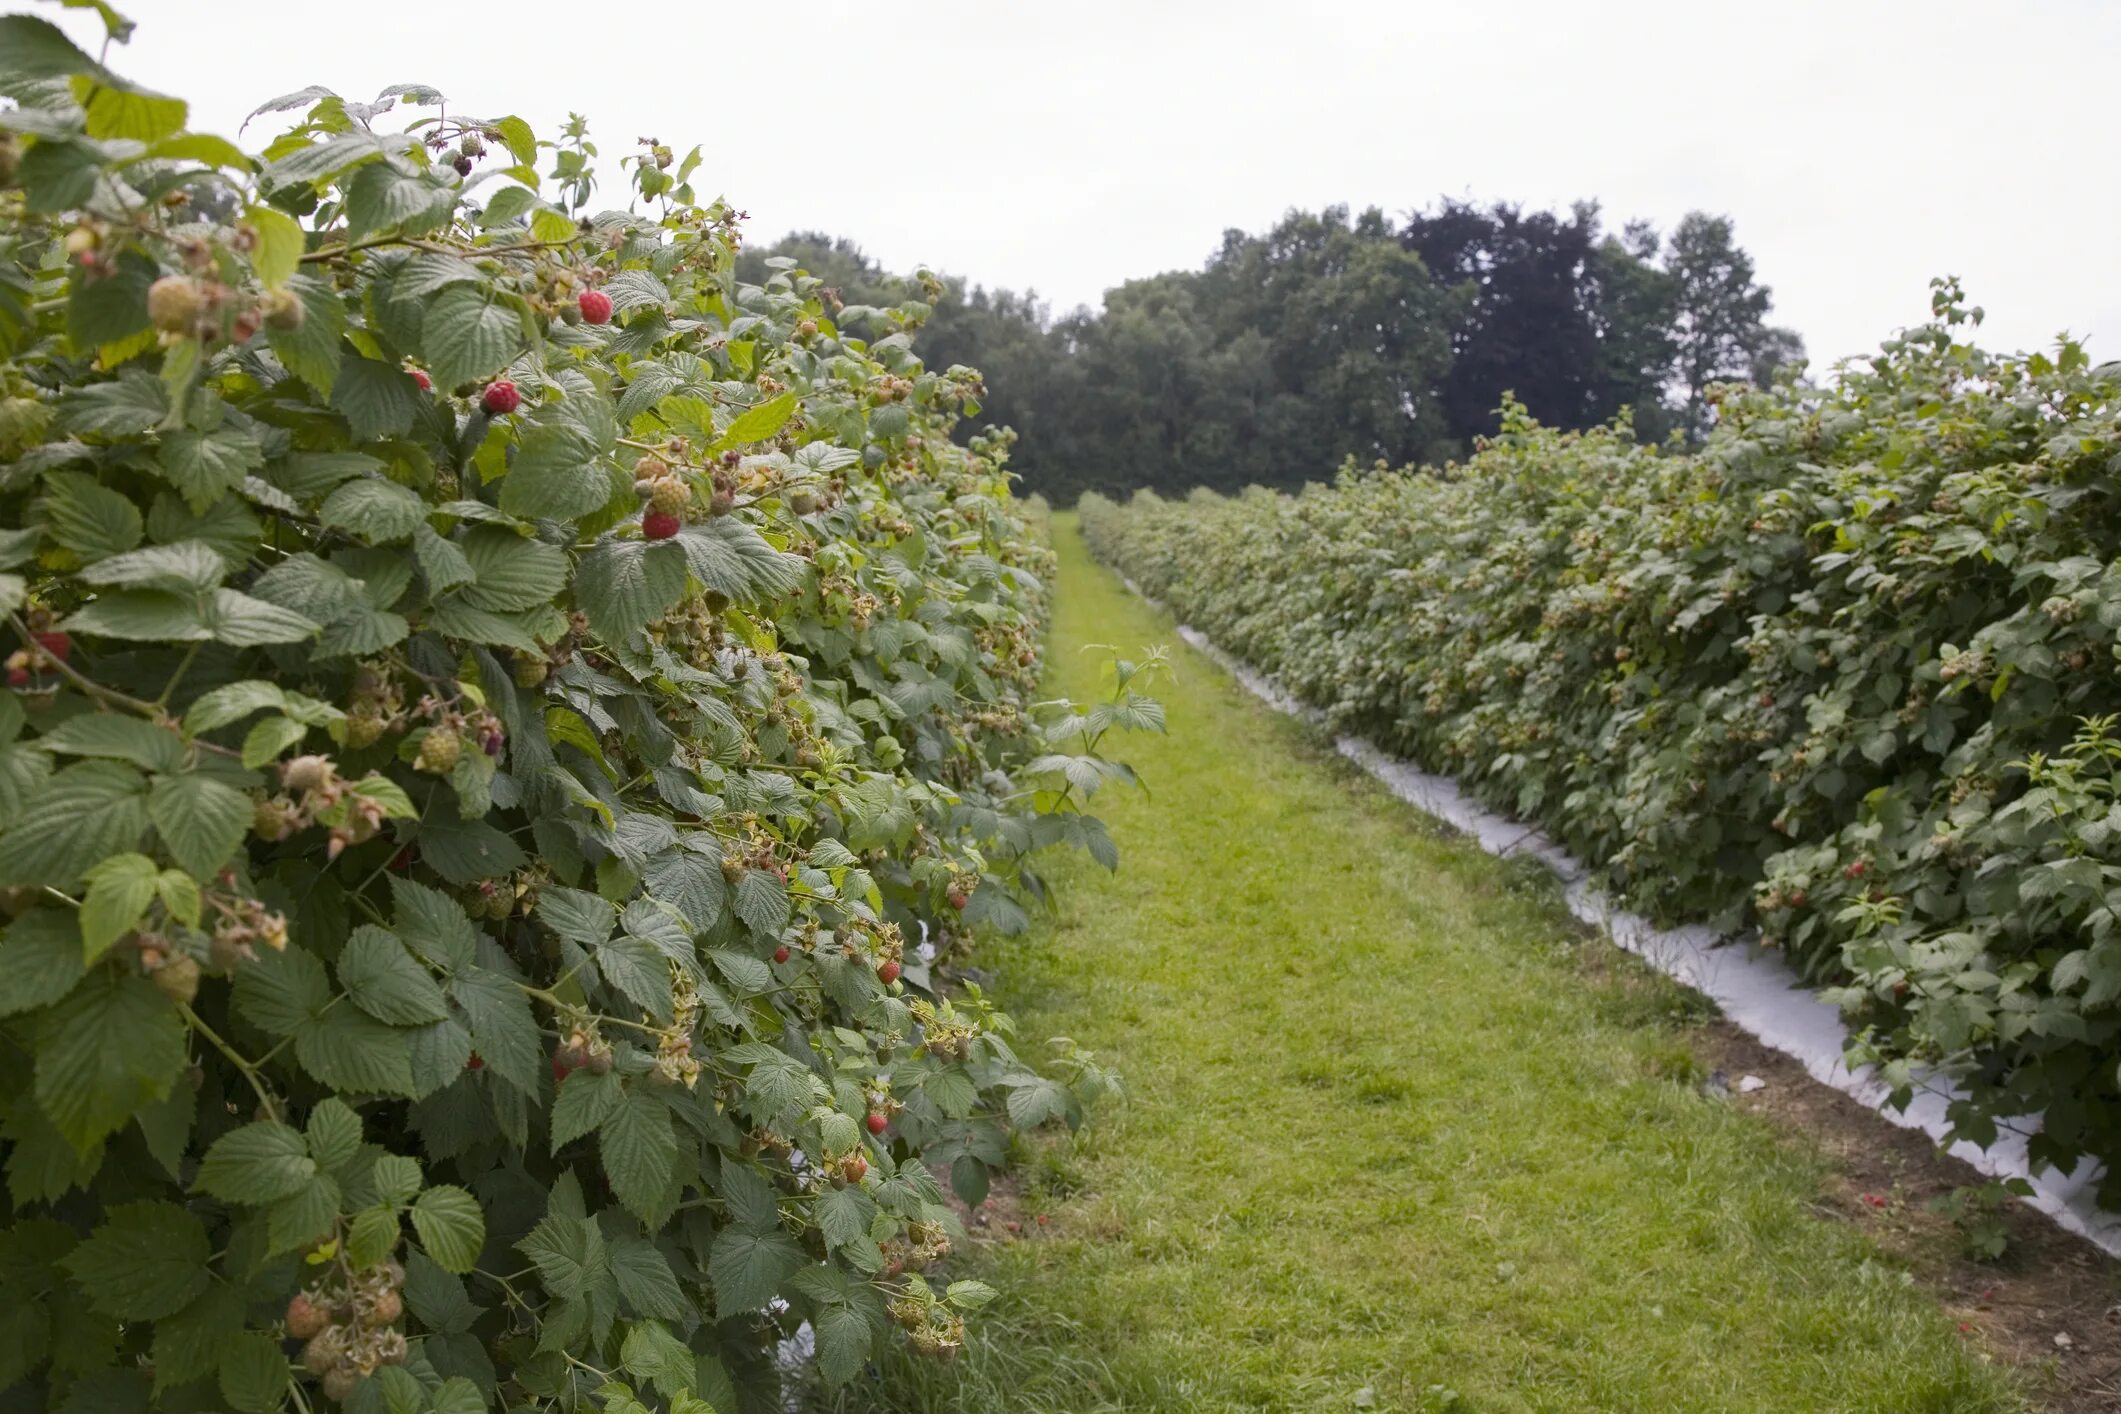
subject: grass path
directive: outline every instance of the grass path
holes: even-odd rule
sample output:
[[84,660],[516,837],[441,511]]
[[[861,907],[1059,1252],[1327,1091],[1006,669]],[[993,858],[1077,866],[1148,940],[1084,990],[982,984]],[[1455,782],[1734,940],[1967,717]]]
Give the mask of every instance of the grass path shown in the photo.
[[1090,559],[1064,516],[1052,660],[1060,689],[1084,698],[1097,686],[1091,644],[1172,644],[1178,676],[1151,689],[1167,702],[1172,735],[1123,741],[1151,791],[1098,798],[1123,854],[1117,876],[1078,860],[1061,866],[1059,915],[987,956],[1031,1052],[1049,1034],[1070,1034],[1124,1072],[1130,1101],[1033,1165],[1026,1212],[1050,1210],[1051,1226],[993,1247],[978,1263],[1010,1295],[982,1317],[982,1337],[951,1367],[898,1366],[850,1407],[916,1410],[1154,1410],[1977,1411],[2022,1408],[2011,1384],[1853,1231],[1811,1211],[1819,1171],[1757,1121],[1702,1097],[1672,1017],[1688,1000],[1630,969],[1586,967],[1599,953],[1537,878],[1447,836],[1242,691]]

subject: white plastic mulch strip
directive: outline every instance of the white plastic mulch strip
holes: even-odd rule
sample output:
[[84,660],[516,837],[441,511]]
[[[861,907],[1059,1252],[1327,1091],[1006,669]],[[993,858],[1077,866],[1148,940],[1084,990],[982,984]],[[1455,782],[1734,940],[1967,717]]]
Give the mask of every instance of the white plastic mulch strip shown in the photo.
[[[1941,1085],[1919,1092],[1904,1111],[1887,1105],[1888,1088],[1867,1067],[1851,1070],[1844,1058],[1847,1035],[1839,1013],[1800,980],[1781,956],[1734,944],[1704,926],[1660,929],[1644,918],[1616,907],[1592,885],[1586,867],[1540,831],[1496,814],[1466,795],[1452,779],[1427,773],[1359,738],[1336,734],[1335,747],[1415,807],[1472,837],[1487,851],[1498,856],[1530,855],[1544,863],[1564,883],[1567,906],[1577,918],[1606,930],[1615,943],[1715,1001],[1728,1019],[1763,1043],[1800,1061],[1813,1078],[1855,1098],[1896,1125],[1920,1130],[1941,1143],[1950,1131],[1945,1112],[1955,1092]],[[2033,1190],[2026,1202],[2109,1253],[2121,1257],[2121,1216],[2100,1210],[2094,1198],[2103,1170],[2087,1159],[2068,1176],[2052,1168],[2035,1175],[2028,1164],[2026,1135],[2037,1131],[2038,1117],[2029,1117],[2019,1132],[2005,1131],[1987,1150],[1961,1140],[1948,1151],[1986,1175],[2025,1179]],[[1253,693],[1279,710],[1322,726],[1325,718],[1185,624],[1177,633]],[[1131,580],[1121,576],[1129,589],[1154,604]]]

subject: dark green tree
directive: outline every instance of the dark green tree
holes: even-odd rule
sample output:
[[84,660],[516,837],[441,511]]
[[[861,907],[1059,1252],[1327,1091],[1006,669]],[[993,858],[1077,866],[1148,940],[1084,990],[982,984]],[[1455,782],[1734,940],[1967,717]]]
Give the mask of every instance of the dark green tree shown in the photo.
[[917,321],[931,366],[978,366],[988,380],[978,423],[1013,426],[1019,436],[1013,464],[1027,486],[1066,504],[1085,490],[1291,487],[1327,476],[1346,459],[1403,465],[1455,455],[1497,428],[1496,411],[1511,394],[1551,426],[1588,428],[1631,408],[1635,434],[1647,441],[1706,429],[1710,382],[1766,378],[1803,352],[1794,334],[1765,324],[1770,299],[1724,218],[1690,215],[1667,241],[1644,222],[1605,234],[1595,204],[1581,202],[1563,214],[1450,201],[1396,225],[1379,210],[1291,211],[1265,232],[1229,231],[1201,269],[1134,279],[1107,292],[1100,308],[1056,314],[1033,293],[986,289],[952,276],[896,277],[846,239],[802,232],[742,257],[740,276],[759,284],[789,260],[822,279],[846,304],[900,308]]
[[1731,219],[1697,212],[1687,215],[1672,232],[1665,253],[1665,269],[1674,284],[1674,305],[1670,326],[1675,350],[1676,380],[1684,395],[1679,409],[1680,425],[1693,437],[1704,435],[1710,419],[1706,393],[1717,382],[1766,381],[1776,366],[1802,358],[1803,342],[1793,331],[1771,327],[1765,322],[1772,305],[1770,288],[1757,283],[1752,257],[1736,244]]

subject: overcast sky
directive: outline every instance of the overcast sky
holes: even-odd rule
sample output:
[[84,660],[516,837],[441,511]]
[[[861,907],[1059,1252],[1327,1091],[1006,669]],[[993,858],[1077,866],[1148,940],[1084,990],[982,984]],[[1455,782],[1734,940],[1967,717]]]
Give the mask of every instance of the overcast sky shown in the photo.
[[[1800,331],[1819,367],[1924,317],[1930,276],[1956,272],[1989,314],[1984,343],[2044,347],[2060,329],[2091,338],[2093,354],[2121,358],[2121,190],[2111,156],[2121,75],[2121,4],[2113,0],[1791,0],[1737,6],[1666,0],[1278,3],[817,1],[799,6],[638,0],[563,5],[501,0],[313,5],[289,0],[117,0],[140,29],[110,60],[120,73],[193,100],[193,126],[231,133],[258,100],[314,82],[363,99],[390,82],[431,83],[461,112],[524,115],[544,137],[569,108],[587,114],[609,162],[649,133],[679,148],[710,144],[698,185],[748,210],[755,242],[807,227],[849,235],[893,269],[927,263],[989,285],[1033,287],[1059,307],[1092,302],[1124,278],[1201,264],[1227,227],[1261,228],[1290,206],[1374,205],[1397,213],[1447,195],[1555,206],[1596,198],[1612,227],[1639,216],[1667,228],[1689,209],[1728,213],[1775,295],[1776,319]],[[38,7],[85,41],[96,33],[93,15]]]

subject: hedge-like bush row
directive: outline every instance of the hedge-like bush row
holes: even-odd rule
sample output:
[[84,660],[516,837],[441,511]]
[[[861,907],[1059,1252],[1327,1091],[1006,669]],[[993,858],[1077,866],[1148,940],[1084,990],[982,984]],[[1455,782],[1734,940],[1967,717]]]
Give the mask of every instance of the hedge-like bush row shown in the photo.
[[1064,1047],[1051,1079],[1017,1058],[1006,1016],[933,989],[933,963],[979,924],[1021,927],[1040,846],[1113,848],[1081,798],[1120,769],[1094,754],[1106,728],[1158,721],[1124,686],[1093,713],[1035,699],[1046,552],[1009,498],[1005,434],[952,442],[952,423],[977,409],[977,374],[926,369],[908,343],[924,307],[848,308],[800,271],[737,283],[738,214],[692,195],[699,162],[650,141],[623,163],[632,208],[591,215],[585,130],[541,142],[518,117],[473,117],[410,85],[364,105],[311,88],[260,109],[302,115],[258,156],[186,128],[186,104],[126,84],[40,19],[1,21],[0,239],[0,915],[0,1139],[12,1216],[0,1237],[0,1403],[71,1411],[349,1409],[778,1410],[773,1343],[808,1319],[826,1379],[843,1382],[897,1326],[917,1349],[949,1355],[988,1288],[924,1282],[954,1228],[936,1170],[977,1203],[1014,1127],[1076,1121],[1107,1077]]
[[2006,1117],[2046,1111],[2035,1159],[2121,1158],[2120,993],[2121,838],[2119,713],[2121,365],[2092,366],[2073,342],[2052,356],[1992,357],[1962,340],[1977,316],[1940,282],[1934,323],[1895,339],[1830,390],[1728,391],[1715,432],[1697,453],[1643,448],[1614,430],[1558,436],[1513,410],[1502,433],[1462,467],[1343,475],[1300,493],[1083,504],[1090,546],[1203,631],[1351,729],[1466,783],[1489,804],[1544,826],[1643,906],[1735,927],[1747,922],[1844,1003],[1860,1028],[1855,1048],[1904,1089],[1922,1066],[1942,1067],[1969,1087],[1953,1118],[1962,1135],[1986,1143]]

